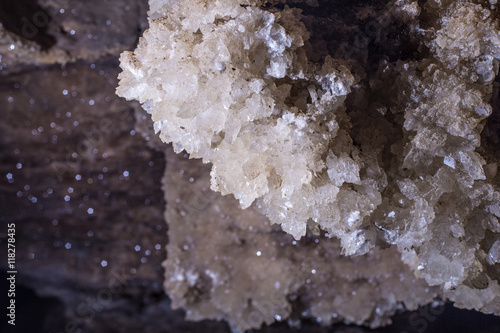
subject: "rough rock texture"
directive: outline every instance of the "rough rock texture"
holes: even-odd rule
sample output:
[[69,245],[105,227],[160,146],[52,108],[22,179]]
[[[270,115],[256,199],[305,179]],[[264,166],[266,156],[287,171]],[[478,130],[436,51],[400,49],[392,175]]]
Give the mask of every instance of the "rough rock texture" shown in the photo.
[[[209,188],[209,168],[169,152],[164,184],[165,200],[169,203],[166,215],[169,226],[168,260],[164,264],[166,275],[165,286],[175,306],[187,309],[187,319],[196,320],[207,318],[226,319],[234,330],[244,330],[287,319],[291,323],[310,318],[325,325],[338,322],[361,324],[368,322],[373,327],[387,324],[396,310],[416,308],[431,301],[439,295],[439,288],[429,287],[401,262],[400,255],[394,247],[383,250],[375,249],[363,256],[351,257],[342,256],[339,242],[331,238],[309,234],[298,242],[286,234],[253,209],[241,210],[234,198],[212,192]],[[174,181],[180,177],[183,181]]]
[[[135,51],[122,53],[119,95],[139,101],[152,116],[154,127],[164,142],[173,143],[174,150],[211,163],[211,189],[234,196],[246,213],[221,212],[235,222],[219,220],[208,213],[195,223],[175,222],[181,212],[167,190],[168,218],[175,241],[169,245],[171,256],[166,260],[166,288],[174,298],[174,304],[187,308],[190,318],[225,318],[242,330],[289,315],[297,286],[286,279],[297,275],[303,284],[301,263],[310,249],[305,245],[294,251],[265,235],[276,232],[264,219],[255,217],[255,208],[297,240],[321,232],[340,239],[340,248],[323,249],[325,256],[350,255],[367,255],[368,262],[398,254],[412,274],[440,290],[442,297],[454,301],[456,306],[500,315],[499,257],[500,253],[500,200],[498,166],[498,116],[492,116],[491,98],[500,60],[499,10],[496,1],[418,1],[400,0],[343,6],[321,1],[160,1],[150,1],[149,26]],[[407,295],[396,293],[392,308],[369,306],[352,317],[340,313],[340,319],[377,326]],[[272,288],[262,282],[278,273],[282,276],[276,296],[271,297],[278,305],[275,311],[251,323],[243,318],[261,305]],[[215,244],[226,244],[219,250],[202,238],[220,225],[221,230],[234,228],[234,239],[226,236]],[[252,274],[255,289],[246,290],[249,284],[238,285],[248,268],[262,264],[266,271]],[[372,282],[381,288],[363,298],[384,304],[383,283],[375,271]],[[356,297],[341,306],[330,297],[325,312],[332,314],[356,305]],[[307,313],[329,322],[321,313],[323,305],[316,300],[306,304]],[[202,248],[196,263],[182,248]],[[239,233],[250,224],[260,236],[249,236]],[[336,270],[335,263],[328,262],[313,269]],[[314,291],[306,288],[302,297],[315,300]],[[271,257],[263,258],[263,246],[267,242]],[[188,238],[190,226],[202,236]],[[222,257],[228,249],[239,260]],[[242,265],[227,267],[224,262],[233,260]],[[224,296],[229,284],[236,296]],[[235,246],[247,237],[256,240]],[[418,295],[425,302],[427,291]],[[391,259],[397,271],[400,262]],[[481,137],[489,116],[489,127]],[[255,250],[262,254],[257,258],[252,257]],[[248,256],[253,263],[241,263]],[[337,278],[332,272],[326,281]]]
[[93,0],[82,2],[67,0],[42,0],[38,1],[30,0],[19,1],[13,0],[5,0],[0,3],[0,69],[3,74],[18,70],[21,67],[28,68],[33,66],[57,63],[66,63],[84,59],[90,62],[106,55],[115,55],[128,48],[136,42],[139,33],[147,27],[147,21],[143,18],[147,8],[147,1],[121,0],[114,2]]

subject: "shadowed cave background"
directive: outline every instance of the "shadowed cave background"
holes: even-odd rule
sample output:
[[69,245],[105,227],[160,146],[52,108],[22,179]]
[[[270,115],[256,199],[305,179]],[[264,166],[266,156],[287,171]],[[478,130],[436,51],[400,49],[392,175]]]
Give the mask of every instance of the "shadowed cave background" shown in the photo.
[[[3,35],[0,41],[0,188],[0,222],[2,309],[6,298],[6,224],[16,222],[17,308],[15,332],[230,332],[225,323],[209,321],[195,323],[183,321],[183,311],[173,311],[162,287],[163,275],[161,263],[166,258],[167,226],[163,218],[165,206],[160,182],[166,164],[164,154],[154,149],[147,139],[135,132],[135,122],[144,114],[138,103],[130,103],[116,96],[119,53],[133,49],[147,25],[146,14],[148,6],[146,0],[91,1],[59,0],[1,0],[0,5],[0,21],[5,29],[28,48],[21,48]],[[447,303],[444,308],[428,306],[417,311],[396,314],[393,325],[375,330],[345,325],[323,327],[311,322],[303,323],[301,328],[291,328],[285,323],[275,324],[258,332],[499,332],[500,319],[472,311],[460,310]],[[315,14],[326,17],[317,24],[331,24],[338,28],[352,19],[352,25],[363,26],[364,22],[356,22],[349,9],[370,1],[323,1]],[[369,40],[370,59],[363,60],[376,65],[382,53],[392,59],[412,57],[411,44],[384,46]],[[488,121],[485,133],[499,133],[499,104],[494,102],[494,113]],[[343,42],[341,34],[331,34],[331,51]],[[484,140],[490,140],[490,146],[498,146],[498,135],[485,135]],[[3,316],[0,332],[13,331]],[[343,22],[331,18],[332,13],[341,13]],[[374,6],[383,6],[387,1],[371,1]],[[406,33],[391,25],[394,34]],[[498,81],[493,102],[498,99]]]

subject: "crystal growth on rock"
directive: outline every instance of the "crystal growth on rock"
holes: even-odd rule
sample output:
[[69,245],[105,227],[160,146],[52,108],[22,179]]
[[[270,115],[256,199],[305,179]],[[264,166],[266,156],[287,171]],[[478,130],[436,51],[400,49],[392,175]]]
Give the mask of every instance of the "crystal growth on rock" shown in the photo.
[[[420,1],[400,0],[342,8],[322,1],[255,1],[251,0],[177,1],[150,0],[150,25],[135,51],[122,53],[119,96],[139,101],[152,117],[154,128],[164,142],[172,143],[175,152],[186,151],[190,156],[211,164],[211,189],[224,195],[233,194],[242,209],[256,210],[298,240],[310,233],[339,238],[343,255],[369,255],[379,247],[396,249],[409,270],[428,284],[441,289],[441,296],[454,301],[456,306],[500,314],[500,297],[498,255],[500,204],[499,179],[497,175],[498,151],[495,147],[493,108],[491,104],[500,57],[499,6],[493,1]],[[200,275],[216,286],[212,271],[190,271],[189,278],[180,261],[174,264],[169,253],[167,278],[174,269],[179,271],[178,278],[195,288]],[[243,325],[229,313],[230,303],[206,316],[212,318],[230,318],[236,327],[248,328],[290,315],[287,307],[253,325]],[[371,316],[360,316],[345,320],[361,323],[375,321]],[[247,255],[263,259],[265,251],[253,248]],[[187,295],[177,304],[192,309]],[[176,295],[180,293],[167,281],[167,290]],[[206,220],[207,228],[215,228],[218,222]],[[192,318],[204,318],[199,309]],[[491,127],[483,133],[489,117]]]

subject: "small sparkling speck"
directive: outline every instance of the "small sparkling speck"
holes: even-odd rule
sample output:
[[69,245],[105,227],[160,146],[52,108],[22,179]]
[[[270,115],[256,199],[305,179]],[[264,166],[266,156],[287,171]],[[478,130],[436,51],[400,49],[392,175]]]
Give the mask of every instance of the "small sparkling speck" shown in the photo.
[[17,169],[22,169],[22,165],[23,166],[21,163],[17,163],[16,166]]
[[106,267],[108,264],[109,263],[105,260],[103,260],[102,259],[101,264],[102,267]]
[[194,178],[192,176],[190,179],[189,177],[189,182],[193,183],[194,182]]
[[66,89],[65,88],[62,92],[63,95],[68,95],[68,90]]
[[151,251],[150,250],[146,250],[145,252],[146,256],[147,256],[151,255]]
[[160,250],[161,249],[161,245],[160,244],[156,244],[155,247],[156,250]]
[[262,252],[261,254],[261,251],[257,251],[256,254],[257,256],[261,256]]
[[94,104],[95,106],[95,101],[94,100],[90,100],[89,103],[89,105],[93,106]]
[[141,250],[141,246],[140,245],[136,245],[134,248],[135,251],[137,252]]
[[76,180],[78,181],[82,179],[81,175],[79,174],[78,173],[75,177]]
[[147,258],[143,257],[142,259],[141,257],[141,263],[143,263],[143,264],[147,262]]
[[69,187],[67,191],[69,193],[73,193],[74,191],[75,190],[71,187]]
[[71,35],[75,35],[76,33],[76,31],[75,30],[71,30],[70,33]]
[[72,246],[71,243],[69,243],[69,242],[65,244],[65,248],[69,250],[69,248],[70,250]]
[[312,269],[311,272],[312,274],[316,274],[316,270],[314,269]]
[[65,11],[62,7],[59,11],[61,14],[65,13]]
[[124,171],[123,174],[124,177],[128,177],[129,176],[129,172],[128,171]]
[[88,208],[87,211],[88,214],[90,215],[94,213],[94,209],[92,208]]
[[9,180],[13,179],[13,177],[12,173],[7,173],[6,178]]
[[66,195],[64,198],[64,199],[66,202],[70,201],[70,196]]

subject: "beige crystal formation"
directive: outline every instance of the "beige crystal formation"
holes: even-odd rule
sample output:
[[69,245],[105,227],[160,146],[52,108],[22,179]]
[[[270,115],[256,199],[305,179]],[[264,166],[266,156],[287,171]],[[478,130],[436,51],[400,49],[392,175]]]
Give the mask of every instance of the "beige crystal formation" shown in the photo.
[[272,13],[259,8],[255,2],[228,1],[204,2],[179,1],[159,8],[157,2],[151,2],[151,24],[135,53],[127,52],[121,56],[123,71],[118,94],[129,99],[137,99],[152,113],[155,127],[163,141],[173,143],[176,152],[187,151],[191,157],[212,163],[212,190],[234,195],[245,209],[257,199],[262,212],[274,223],[281,224],[282,228],[297,239],[305,235],[308,222],[342,239],[347,254],[360,254],[368,251],[373,233],[367,235],[363,218],[370,215],[382,199],[378,188],[385,184],[361,178],[360,170],[363,163],[348,134],[350,124],[343,103],[355,79],[344,62],[326,58],[322,65],[308,63],[304,41],[309,37],[298,10],[286,9]]
[[340,322],[369,325],[375,327],[389,323],[391,314],[403,309],[411,310],[430,302],[440,295],[439,288],[429,286],[415,275],[402,261],[396,248],[374,249],[362,256],[348,257],[341,255],[341,248],[337,239],[309,234],[297,242],[252,208],[241,210],[235,198],[210,191],[209,169],[198,161],[188,160],[187,156],[177,155],[169,149],[167,153],[167,166],[163,180],[165,197],[168,204],[166,218],[169,224],[169,243],[167,247],[168,258],[164,263],[165,273],[165,287],[172,300],[172,306],[186,309],[186,317],[190,320],[214,319],[227,321],[235,332],[259,327],[264,324],[287,320],[292,325],[297,325],[301,319],[310,319],[325,325]]
[[[139,101],[152,116],[156,133],[177,151],[211,164],[211,190],[234,195],[243,211],[237,211],[230,202],[226,211],[205,214],[191,222],[179,219],[177,205],[195,194],[171,189],[166,184],[167,212],[171,240],[166,265],[166,288],[177,306],[186,307],[189,319],[226,318],[235,328],[246,329],[292,315],[298,308],[328,324],[337,317],[348,322],[382,325],[386,316],[405,304],[408,309],[427,302],[438,294],[462,307],[500,315],[500,221],[500,202],[497,141],[491,100],[500,57],[499,8],[495,1],[418,1],[364,2],[349,9],[324,1],[280,1],[222,0],[216,1],[150,0],[150,26],[135,51],[122,53],[119,95]],[[278,305],[255,320],[243,319],[270,299]],[[272,225],[278,225],[297,240],[306,237],[292,248],[280,244],[287,237],[278,233]],[[340,239],[340,244],[320,238],[322,246],[307,245],[312,233]],[[325,273],[306,278],[303,264],[314,257],[314,271]],[[230,198],[210,198],[203,209],[217,209]],[[367,283],[363,292],[352,294],[358,273]],[[389,298],[383,289],[388,285],[398,290]],[[415,295],[408,295],[408,282],[415,286]],[[280,285],[274,292],[269,283],[275,279]],[[370,302],[365,306],[358,305],[358,296]],[[365,255],[348,259],[338,255]],[[432,289],[418,288],[423,281]],[[313,281],[319,292],[307,286]],[[341,275],[345,263],[348,277]],[[404,278],[394,282],[394,273]],[[408,266],[402,268],[397,256]],[[412,273],[421,280],[411,280]]]

